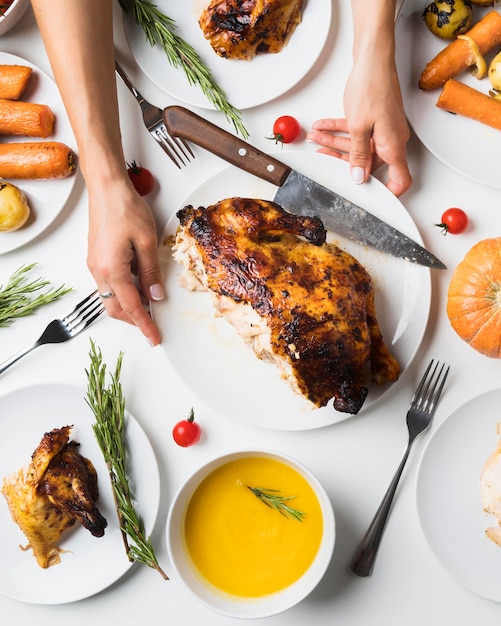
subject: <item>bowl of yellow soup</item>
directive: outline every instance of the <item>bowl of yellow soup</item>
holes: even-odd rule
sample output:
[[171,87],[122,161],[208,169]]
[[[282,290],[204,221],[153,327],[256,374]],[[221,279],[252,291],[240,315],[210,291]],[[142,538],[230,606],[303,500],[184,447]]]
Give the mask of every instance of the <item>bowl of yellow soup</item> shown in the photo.
[[247,450],[226,454],[205,464],[193,473],[178,490],[170,508],[167,523],[167,545],[172,566],[176,576],[203,605],[219,613],[236,618],[262,618],[287,610],[305,598],[321,580],[331,560],[335,541],[335,518],[329,497],[316,477],[300,462],[283,454],[266,450]]

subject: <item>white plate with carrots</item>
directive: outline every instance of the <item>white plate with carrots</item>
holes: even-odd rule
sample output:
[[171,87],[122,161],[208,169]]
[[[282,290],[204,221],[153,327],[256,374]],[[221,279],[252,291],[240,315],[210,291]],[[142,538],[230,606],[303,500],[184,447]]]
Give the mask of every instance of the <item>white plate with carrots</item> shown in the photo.
[[[48,228],[58,216],[67,202],[76,180],[76,169],[61,178],[17,178],[15,170],[12,177],[4,175],[5,180],[14,184],[22,190],[26,196],[31,210],[30,217],[26,224],[17,230],[6,232],[0,232],[0,254],[4,254],[19,248],[33,240]],[[27,86],[19,97],[19,102],[47,105],[53,113],[55,120],[53,129],[49,136],[26,136],[11,134],[0,134],[0,152],[14,150],[19,153],[20,146],[12,145],[45,142],[49,142],[54,145],[48,147],[49,155],[54,148],[56,152],[64,146],[69,149],[68,154],[75,149],[75,139],[55,82],[46,74],[32,63],[20,57],[0,51],[0,65],[18,65],[33,68]],[[47,175],[51,175],[51,168],[57,167],[56,158],[49,157]],[[13,169],[22,157],[13,154],[12,159]]]
[[[407,117],[417,136],[436,157],[454,170],[480,183],[497,188],[501,188],[501,178],[499,174],[499,160],[501,153],[501,131],[479,121],[457,114],[450,113],[437,107],[437,102],[442,92],[442,86],[425,91],[419,87],[420,76],[428,63],[443,49],[447,47],[450,42],[431,33],[422,18],[423,9],[429,4],[430,0],[405,0],[399,13],[396,24],[397,65]],[[490,80],[487,76],[479,80],[466,70],[455,76],[454,80],[474,89],[485,99],[491,88]],[[473,17],[472,26],[477,23],[488,13],[501,10],[491,7],[473,6]],[[488,67],[492,57],[498,52],[497,47],[484,55]],[[460,106],[464,107],[468,103],[460,102]],[[472,108],[479,110],[478,106],[474,104]]]

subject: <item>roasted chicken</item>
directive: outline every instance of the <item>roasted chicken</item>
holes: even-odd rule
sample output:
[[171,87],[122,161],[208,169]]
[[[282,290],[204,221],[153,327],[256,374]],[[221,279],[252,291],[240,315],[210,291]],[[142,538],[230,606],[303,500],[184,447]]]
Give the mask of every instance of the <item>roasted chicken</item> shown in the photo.
[[297,26],[301,21],[303,0],[212,0],[209,5],[202,13],[199,19],[199,23],[204,35],[214,50],[219,56],[230,59],[250,60],[257,55],[267,53],[278,53],[284,48]]
[[325,243],[326,232],[319,218],[293,216],[274,202],[245,198],[227,198],[207,208],[187,206],[177,213],[180,223],[173,249],[174,258],[186,268],[181,281],[188,289],[206,289],[211,294],[216,311],[234,326],[261,359],[273,361],[293,389],[317,407],[325,406],[332,398],[335,410],[356,414],[361,408],[367,395],[366,374],[379,384],[397,380],[399,373],[399,365],[384,343],[376,318],[372,281],[367,272],[353,256],[333,245]]
[[60,552],[59,543],[62,535],[78,521],[96,537],[103,536],[108,522],[101,514],[96,505],[98,498],[98,487],[96,470],[91,462],[78,453],[79,444],[69,438],[73,427],[67,426],[45,433],[33,455],[29,466],[4,479],[2,491],[7,501],[12,518],[22,530],[29,542],[26,549],[31,548],[39,566],[45,568],[60,562]]

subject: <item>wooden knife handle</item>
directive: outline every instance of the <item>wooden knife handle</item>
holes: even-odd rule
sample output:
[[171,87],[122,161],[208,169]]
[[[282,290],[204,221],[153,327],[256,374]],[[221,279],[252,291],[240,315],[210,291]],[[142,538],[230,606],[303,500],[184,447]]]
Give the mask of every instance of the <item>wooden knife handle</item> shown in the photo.
[[164,109],[163,114],[164,122],[170,134],[187,140],[209,151],[236,166],[250,173],[275,185],[280,186],[284,183],[291,170],[289,166],[275,159],[232,134],[217,126],[184,107],[178,106],[169,106]]

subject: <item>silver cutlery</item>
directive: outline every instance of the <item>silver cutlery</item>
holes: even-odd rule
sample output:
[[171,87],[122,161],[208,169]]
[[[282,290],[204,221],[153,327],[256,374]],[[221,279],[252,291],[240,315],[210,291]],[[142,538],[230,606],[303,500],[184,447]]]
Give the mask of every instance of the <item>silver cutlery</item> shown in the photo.
[[163,110],[155,106],[146,100],[134,85],[124,70],[116,60],[115,67],[116,71],[136,99],[141,108],[144,124],[151,135],[178,168],[190,161],[194,156],[192,151],[188,144],[182,139],[171,136],[168,132],[163,119]]
[[73,310],[61,319],[56,319],[49,323],[41,335],[35,342],[21,350],[0,364],[0,374],[16,362],[22,357],[41,345],[55,343],[60,343],[65,342],[74,337],[87,328],[103,313],[105,309],[99,296],[95,291],[77,304]]
[[445,369],[445,363],[439,369],[439,361],[433,366],[434,361],[431,360],[412,398],[407,414],[407,423],[409,438],[401,462],[375,515],[354,556],[351,565],[352,571],[360,577],[370,576],[395,493],[412,445],[417,436],[424,432],[430,425],[433,417],[449,371],[449,366]]

